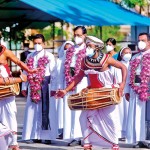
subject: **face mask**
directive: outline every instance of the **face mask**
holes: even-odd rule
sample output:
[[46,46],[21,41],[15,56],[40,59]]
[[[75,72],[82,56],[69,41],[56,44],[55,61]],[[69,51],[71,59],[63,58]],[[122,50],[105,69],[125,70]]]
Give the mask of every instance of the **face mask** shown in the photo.
[[144,50],[146,47],[146,43],[142,41],[140,41],[139,40],[138,45],[139,50]]
[[74,39],[75,43],[78,45],[83,43],[83,39],[80,37],[76,36]]
[[106,51],[109,52],[113,50],[115,48],[113,46],[107,45],[106,47]]
[[86,50],[86,56],[90,57],[94,56],[95,52],[93,48],[87,47]]
[[130,54],[124,54],[123,59],[123,60],[127,62],[130,61],[132,55]]
[[34,47],[34,48],[36,51],[40,51],[44,48],[39,44],[35,44]]

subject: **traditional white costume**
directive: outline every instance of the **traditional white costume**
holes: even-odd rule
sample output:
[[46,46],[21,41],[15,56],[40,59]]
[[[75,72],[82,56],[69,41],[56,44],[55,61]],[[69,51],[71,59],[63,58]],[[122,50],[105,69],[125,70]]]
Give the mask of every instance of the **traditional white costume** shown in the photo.
[[[118,144],[118,134],[120,126],[118,123],[119,120],[118,115],[118,109],[115,108],[118,107],[114,105],[112,106],[108,106],[108,107],[95,110],[83,110],[80,118],[80,122],[81,124],[82,130],[84,137],[85,140],[83,141],[86,143],[90,143],[95,145],[106,146],[110,146],[113,144]],[[98,80],[101,81],[106,88],[111,88],[114,83],[113,82],[114,77],[110,70],[105,70],[107,71],[101,72],[88,70],[84,72],[86,73],[84,74],[97,74]],[[99,137],[102,136],[103,138]],[[106,140],[106,141],[104,140],[105,138]],[[110,142],[105,142],[108,141]]]
[[[11,134],[10,138],[10,142],[9,145],[18,145],[17,140],[17,126],[16,114],[17,112],[15,100],[15,96],[11,96],[6,98],[5,98],[2,100],[0,100],[0,123],[1,123],[5,126],[11,130],[16,133],[16,134]],[[0,65],[0,76],[5,78],[9,76],[8,65],[6,68],[4,65]]]
[[[109,147],[115,146],[118,150],[118,136],[120,129],[120,125],[117,123],[119,122],[118,109],[115,108],[118,106],[112,105],[107,107],[93,110],[83,110],[81,114],[80,119],[81,127],[84,139],[84,146],[89,145],[89,144],[102,146]],[[108,69],[104,71],[97,71],[101,69],[102,69],[106,62],[109,57],[109,55],[108,54],[104,54],[100,52],[98,57],[96,58],[95,58],[88,56],[84,58],[84,68],[88,68],[87,69],[82,71],[87,75],[88,79],[88,84],[89,82],[88,88],[92,89],[93,88],[103,88],[103,87],[107,88],[118,87],[118,86],[115,81],[115,74],[109,69]],[[96,45],[99,45],[99,48],[103,48],[104,44],[101,40],[96,38],[97,37],[88,36],[89,41],[86,43],[92,43]]]
[[[49,107],[47,111],[49,110],[49,123],[48,127],[45,127],[48,129],[43,129],[42,118],[43,113],[42,112],[44,108],[43,107],[42,100],[41,100],[37,103],[32,102],[30,95],[30,85],[28,86],[29,83],[28,82],[24,82],[22,85],[22,90],[27,90],[28,87],[28,91],[27,100],[26,106],[24,119],[24,123],[22,137],[23,140],[35,139],[48,140],[55,139],[57,136],[57,119],[56,108],[56,104],[54,99],[50,100],[49,98]],[[49,86],[49,90],[47,91],[48,85],[46,88],[45,86],[46,90],[45,92],[49,92],[45,95],[49,96],[48,95],[50,96],[50,90],[55,91],[57,86],[56,79],[56,65],[54,55],[49,52],[45,51],[47,50],[43,50],[39,52],[34,52],[28,55],[28,58],[33,57],[34,59],[33,68],[35,68],[37,67],[37,63],[40,57],[47,56],[49,60],[49,62],[46,66],[45,71],[45,78],[48,77],[50,81]]]
[[11,130],[7,127],[1,123],[0,124],[0,150],[7,150],[10,143],[8,139],[10,139],[8,138],[12,136],[11,133],[12,135],[12,130]]

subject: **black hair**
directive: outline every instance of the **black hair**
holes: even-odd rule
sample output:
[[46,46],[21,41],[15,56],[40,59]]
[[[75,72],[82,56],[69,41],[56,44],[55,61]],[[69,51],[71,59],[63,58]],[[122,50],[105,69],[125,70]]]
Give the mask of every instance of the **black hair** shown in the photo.
[[82,29],[82,33],[85,34],[87,33],[87,31],[85,27],[83,26],[78,26],[73,29],[74,32],[79,29]]
[[42,39],[42,42],[45,42],[45,39],[43,35],[41,34],[37,34],[33,36],[33,40],[38,39]]
[[122,58],[120,54],[121,49],[118,54],[117,60],[120,61],[122,60]]
[[149,42],[150,40],[150,34],[146,33],[147,32],[143,32],[139,34],[139,36],[146,35]]
[[116,45],[116,40],[113,38],[109,38],[105,41],[107,42],[105,43],[110,42],[114,45]]
[[123,48],[122,47],[118,53],[118,55],[117,60],[120,61],[122,60],[121,54],[120,53],[124,51],[124,49],[128,49],[132,50],[128,47],[123,47]]
[[29,47],[29,43],[24,43],[24,45],[23,43],[24,47]]

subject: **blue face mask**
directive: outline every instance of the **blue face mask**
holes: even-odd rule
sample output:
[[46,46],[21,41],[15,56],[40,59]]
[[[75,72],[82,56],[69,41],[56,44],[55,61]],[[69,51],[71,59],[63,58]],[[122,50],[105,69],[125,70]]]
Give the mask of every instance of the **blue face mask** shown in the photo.
[[86,56],[91,57],[93,57],[95,54],[95,50],[93,48],[89,47],[87,47],[86,50]]

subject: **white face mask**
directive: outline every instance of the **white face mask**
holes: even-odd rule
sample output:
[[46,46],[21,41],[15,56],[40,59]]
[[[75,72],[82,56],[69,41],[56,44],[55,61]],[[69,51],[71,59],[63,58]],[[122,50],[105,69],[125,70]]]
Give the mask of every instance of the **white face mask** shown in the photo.
[[86,56],[90,57],[94,56],[95,52],[93,48],[89,47],[87,47],[86,50]]
[[138,45],[139,50],[144,50],[146,47],[146,43],[142,41],[140,41],[139,40]]
[[78,45],[82,44],[83,43],[83,39],[80,37],[76,36],[74,39],[75,43]]
[[129,54],[124,54],[123,59],[123,60],[127,62],[130,61],[132,55],[128,53]]
[[35,44],[34,47],[34,48],[36,51],[40,51],[44,48],[39,44]]
[[107,45],[106,47],[106,51],[109,52],[113,50],[115,48],[113,46]]

